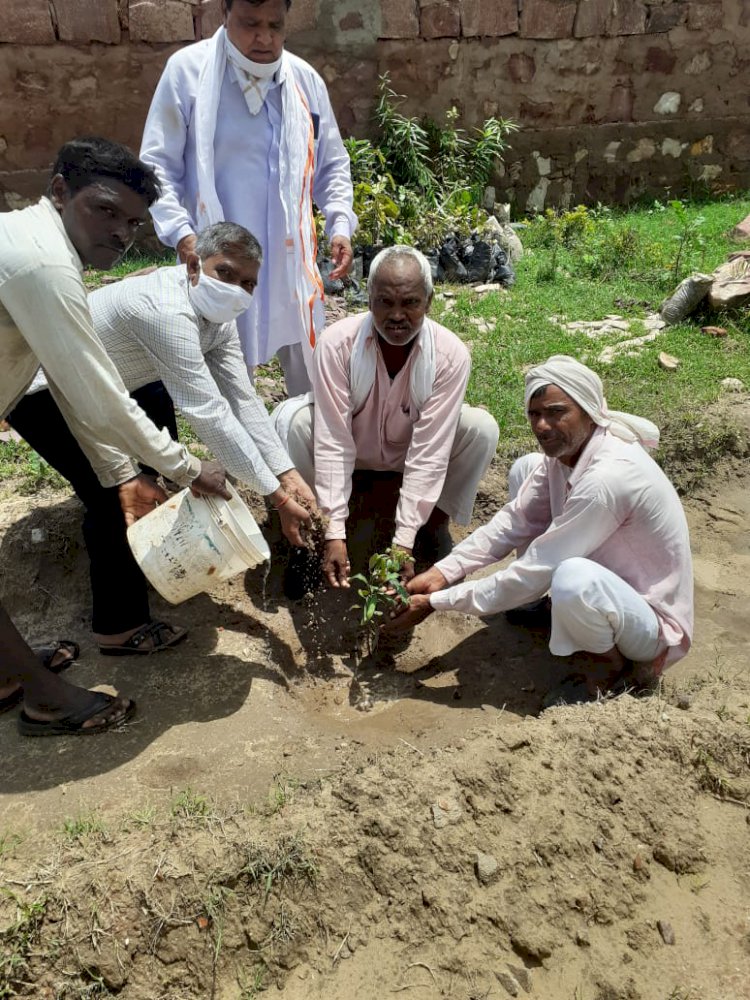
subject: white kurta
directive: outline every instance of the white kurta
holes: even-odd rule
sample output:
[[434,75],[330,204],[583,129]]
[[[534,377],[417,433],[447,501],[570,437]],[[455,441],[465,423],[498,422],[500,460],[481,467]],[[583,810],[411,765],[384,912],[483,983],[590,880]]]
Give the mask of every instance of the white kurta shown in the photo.
[[[258,238],[264,250],[264,262],[251,308],[237,322],[246,362],[251,365],[267,362],[281,347],[300,343],[301,323],[287,272],[285,240],[286,226],[279,189],[279,165],[282,103],[281,86],[274,84],[261,111],[253,117],[248,110],[242,91],[228,66],[223,80],[214,144],[216,191],[227,220],[242,224]],[[186,47],[170,57],[156,90],[146,124],[140,157],[156,169],[163,186],[163,196],[151,209],[157,234],[164,244],[173,246],[198,228],[189,206],[196,205],[198,189],[194,108],[200,72],[207,53],[208,41]],[[314,200],[325,216],[327,234],[351,237],[356,227],[349,159],[342,142],[324,82],[310,65],[291,55],[295,77],[308,102],[317,127]]]

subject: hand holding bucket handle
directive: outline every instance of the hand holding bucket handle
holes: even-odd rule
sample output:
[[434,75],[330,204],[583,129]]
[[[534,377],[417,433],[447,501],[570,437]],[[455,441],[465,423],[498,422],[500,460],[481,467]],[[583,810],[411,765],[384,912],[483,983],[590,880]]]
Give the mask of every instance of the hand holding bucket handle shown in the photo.
[[213,461],[209,462],[203,461],[198,475],[190,485],[191,492],[196,496],[206,495],[211,496],[219,496],[227,500],[232,499],[226,483],[226,470],[218,463]]
[[128,528],[167,499],[167,495],[161,487],[150,477],[141,474],[118,486],[118,493],[121,506]]

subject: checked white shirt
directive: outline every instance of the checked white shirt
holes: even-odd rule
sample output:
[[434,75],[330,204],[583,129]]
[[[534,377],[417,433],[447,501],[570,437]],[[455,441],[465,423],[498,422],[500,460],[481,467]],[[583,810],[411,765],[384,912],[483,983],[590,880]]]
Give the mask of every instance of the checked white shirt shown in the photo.
[[[187,294],[188,280],[184,264],[160,268],[148,275],[129,278],[94,291],[88,298],[95,329],[129,392],[160,379],[174,402],[197,435],[232,475],[264,496],[274,492],[279,487],[278,476],[294,467],[271,423],[268,413],[249,379],[235,324],[214,324],[197,315]],[[47,387],[41,371],[31,387],[31,392]]]

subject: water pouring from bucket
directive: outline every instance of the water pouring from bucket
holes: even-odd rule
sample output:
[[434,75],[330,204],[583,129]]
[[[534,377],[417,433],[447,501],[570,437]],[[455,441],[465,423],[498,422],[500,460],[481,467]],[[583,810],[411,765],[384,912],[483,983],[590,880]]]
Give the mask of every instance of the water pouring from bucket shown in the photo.
[[175,495],[130,527],[127,533],[129,543],[134,556],[144,574],[157,591],[171,604],[179,604],[200,593],[208,590],[219,581],[227,580],[270,559],[270,550],[252,515],[231,484],[226,484],[232,498],[228,501],[216,496],[194,497],[188,488]]

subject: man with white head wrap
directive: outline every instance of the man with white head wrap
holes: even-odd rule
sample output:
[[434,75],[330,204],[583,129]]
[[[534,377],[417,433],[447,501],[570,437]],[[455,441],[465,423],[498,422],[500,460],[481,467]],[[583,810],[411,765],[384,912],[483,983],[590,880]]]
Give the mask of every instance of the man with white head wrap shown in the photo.
[[[526,413],[544,454],[521,458],[510,471],[511,500],[485,528],[475,531],[448,557],[409,583],[412,605],[389,627],[399,631],[410,627],[435,609],[484,615],[506,611],[550,593],[552,622],[549,650],[557,656],[576,655],[584,666],[584,679],[567,681],[558,693],[564,701],[587,700],[621,682],[646,686],[668,665],[688,653],[693,629],[693,586],[689,536],[683,509],[674,488],[645,449],[658,446],[659,430],[649,421],[608,408],[599,376],[571,357],[555,356],[526,374]],[[507,567],[484,579],[459,583],[467,574],[503,559],[515,549],[519,557]]]
[[[368,282],[370,310],[332,325],[318,341],[313,358],[314,407],[309,397],[288,401],[276,411],[277,428],[299,473],[315,488],[321,510],[329,517],[323,568],[325,578],[333,587],[348,586],[349,562],[346,539],[354,469],[403,474],[395,517],[394,543],[411,555],[419,529],[427,546],[435,546],[430,560],[450,551],[449,520],[469,524],[478,485],[494,455],[500,431],[488,411],[463,405],[470,369],[470,353],[456,335],[427,317],[433,294],[431,267],[423,254],[405,245],[383,250],[373,261]],[[410,561],[405,575],[414,575]]]

